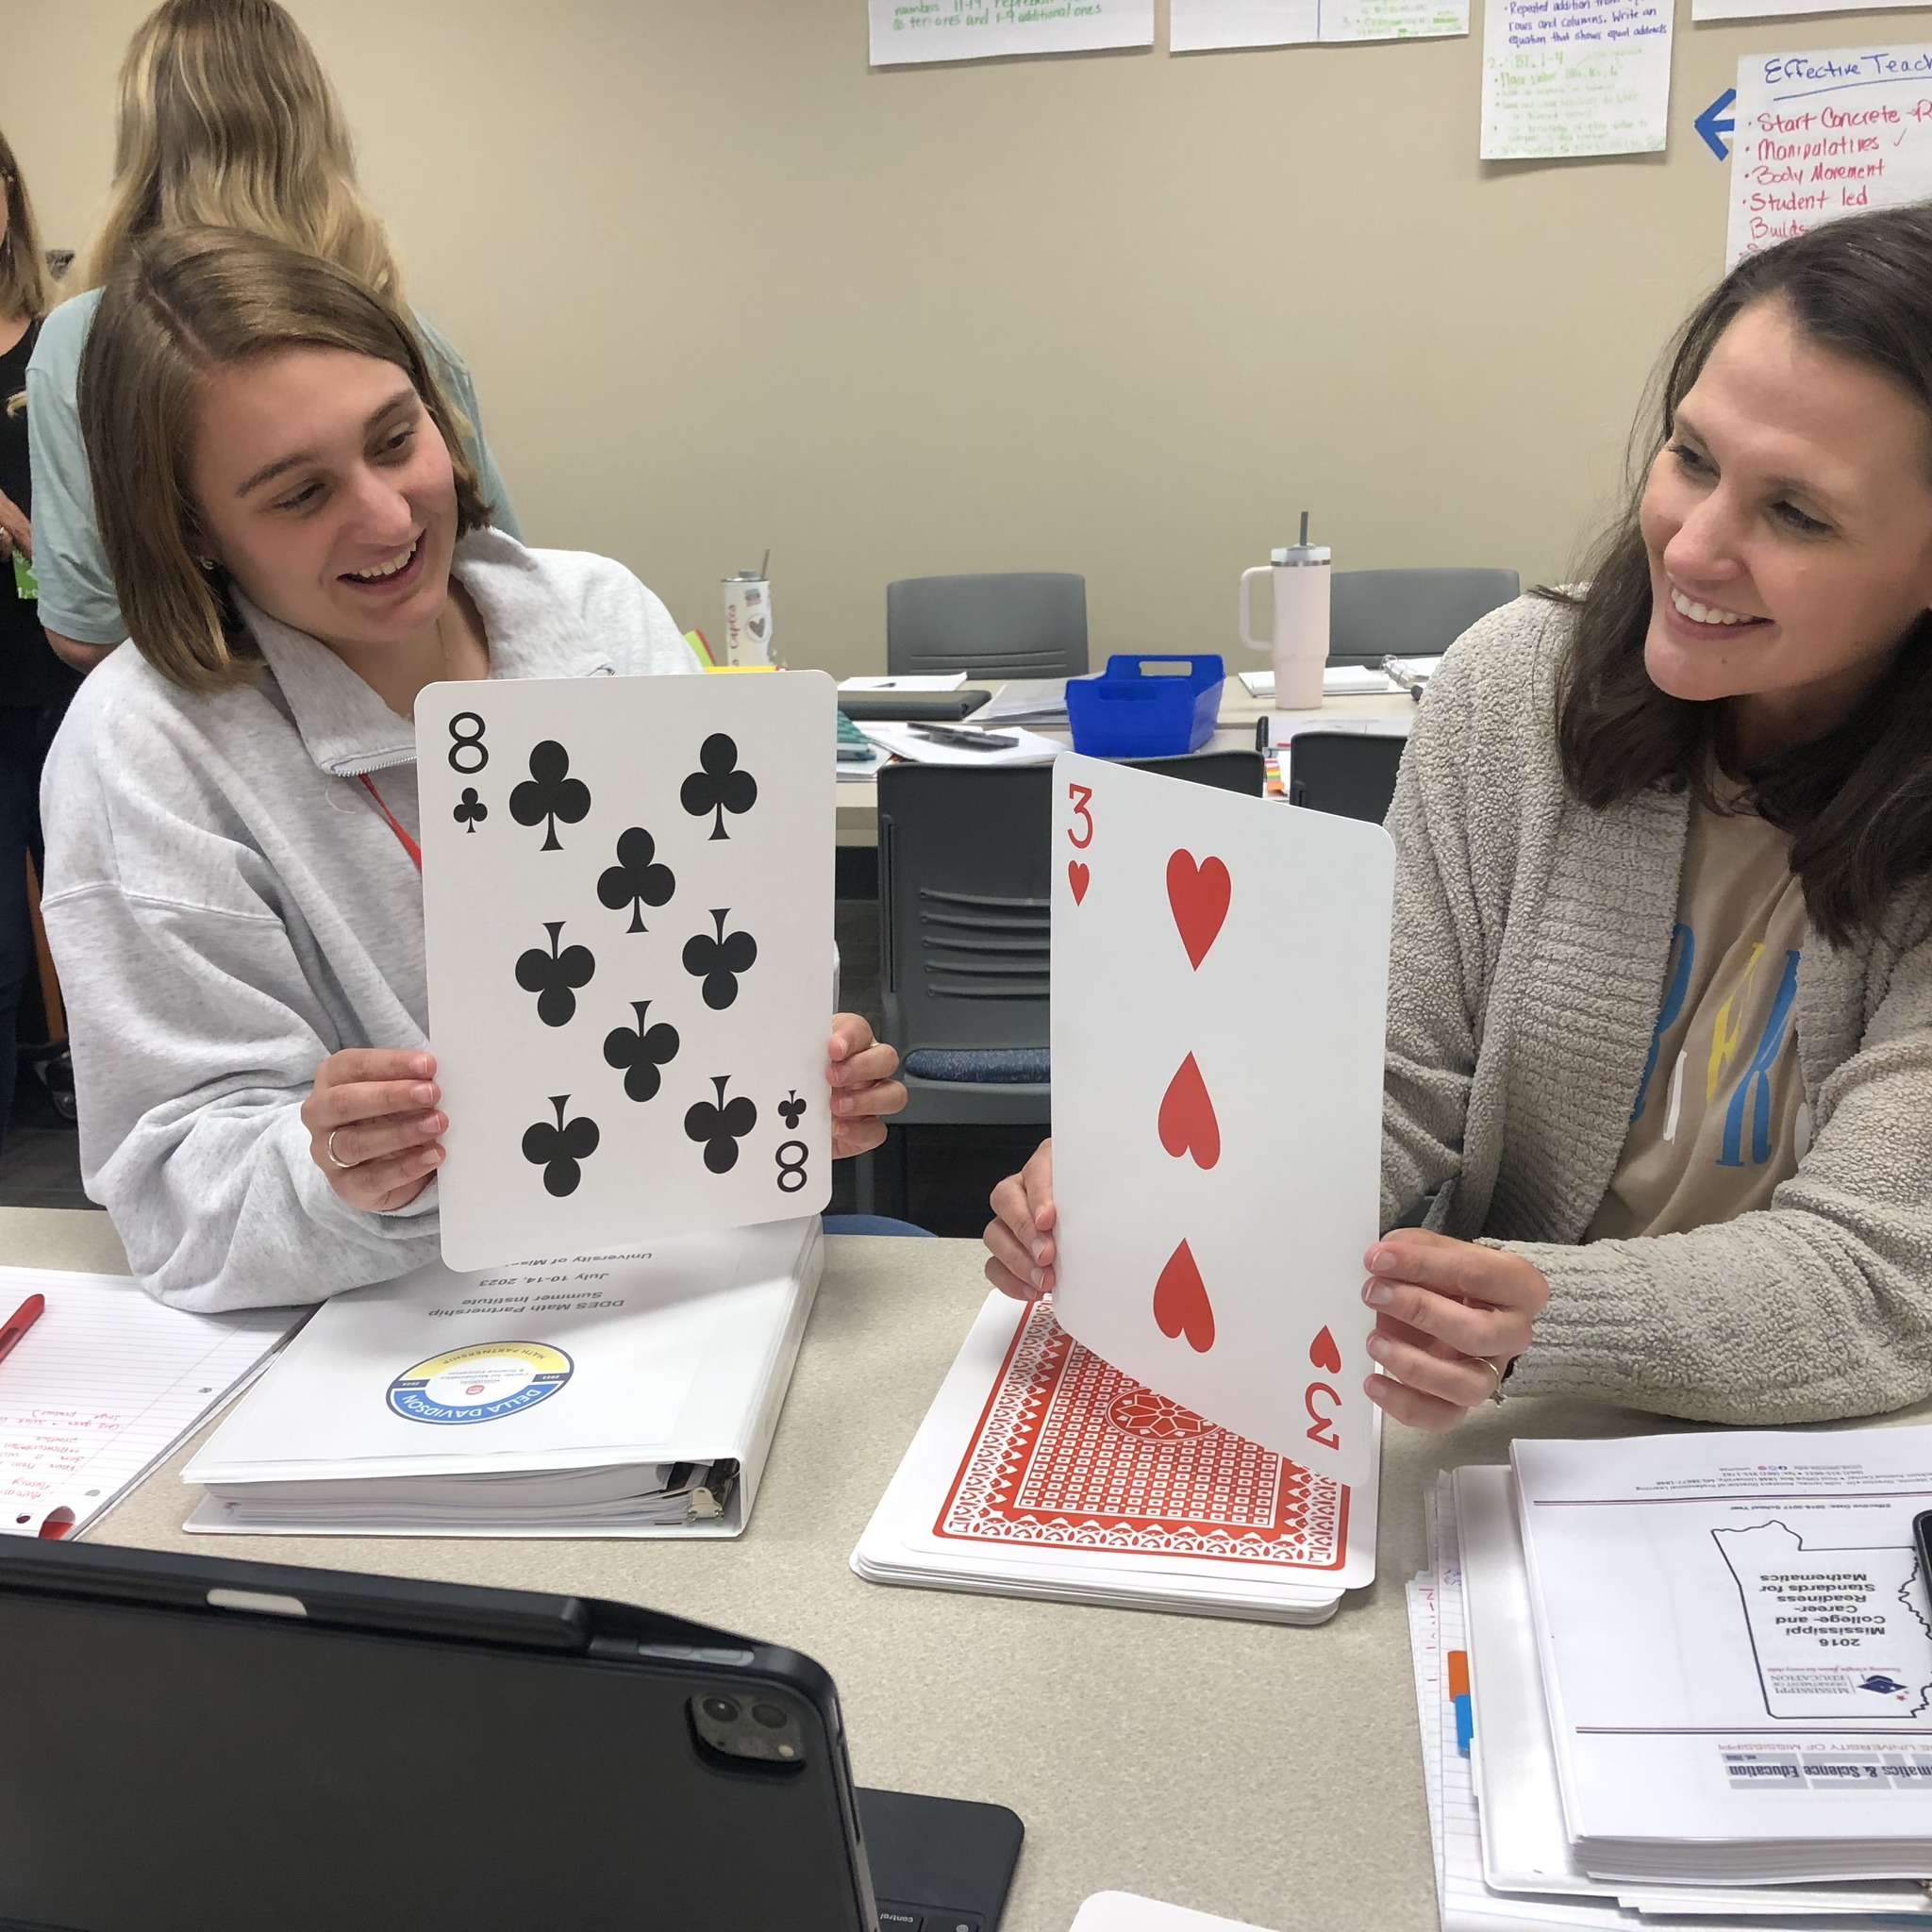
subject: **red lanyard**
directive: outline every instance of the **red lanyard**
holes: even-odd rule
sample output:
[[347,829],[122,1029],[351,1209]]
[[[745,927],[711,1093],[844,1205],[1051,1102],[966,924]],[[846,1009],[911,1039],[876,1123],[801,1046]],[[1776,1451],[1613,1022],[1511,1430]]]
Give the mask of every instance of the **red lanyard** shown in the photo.
[[419,872],[422,870],[422,853],[419,845],[391,811],[369,774],[358,774],[359,780],[375,803],[382,815]]

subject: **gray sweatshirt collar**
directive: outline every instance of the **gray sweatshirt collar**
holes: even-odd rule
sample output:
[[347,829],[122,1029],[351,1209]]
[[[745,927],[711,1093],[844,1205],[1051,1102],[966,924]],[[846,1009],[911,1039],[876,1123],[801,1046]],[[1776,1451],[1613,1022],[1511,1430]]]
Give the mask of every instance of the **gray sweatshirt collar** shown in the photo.
[[[416,760],[414,723],[394,713],[378,694],[322,642],[262,611],[236,589],[234,600],[287,703],[288,710],[314,763],[331,775],[352,777]],[[452,565],[481,613],[490,650],[491,678],[571,677],[615,675],[613,655],[543,589],[526,550],[486,527],[458,541]]]

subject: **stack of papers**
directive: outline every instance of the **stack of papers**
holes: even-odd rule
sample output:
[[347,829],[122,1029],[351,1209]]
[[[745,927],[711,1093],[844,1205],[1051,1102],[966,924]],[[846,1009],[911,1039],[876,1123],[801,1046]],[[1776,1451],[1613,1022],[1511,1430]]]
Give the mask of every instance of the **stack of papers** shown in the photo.
[[212,1532],[486,1536],[736,1536],[746,1524],[820,1273],[822,1244],[816,1217],[669,1241],[649,1251],[569,1261],[537,1261],[459,1275],[436,1263],[397,1280],[332,1298],[189,1465],[184,1478],[209,1491],[186,1527]]
[[104,1512],[254,1376],[307,1311],[293,1308],[196,1315],[157,1303],[128,1276],[0,1268],[0,1324],[36,1294],[46,1306],[0,1368],[0,1532],[36,1537],[72,1535]]
[[[923,735],[915,724],[866,722],[858,726],[883,755],[891,754],[920,763],[980,767],[1049,763],[1067,748],[1065,744],[1011,724],[988,727],[998,737],[1015,739],[1014,744],[978,747]],[[934,728],[965,734],[978,733],[985,708],[967,724]]]
[[[1607,1926],[1676,1918],[1828,1916],[1839,1925],[1932,1919],[1932,1899],[1914,1879],[1932,1870],[1932,1608],[1910,1545],[1910,1517],[1932,1502],[1932,1428],[1822,1433],[1676,1436],[1619,1443],[1519,1442],[1513,1469],[1461,1469],[1436,1492],[1429,1571],[1410,1585],[1410,1610],[1445,1929],[1523,1924]],[[1458,1751],[1453,1677],[1466,1653],[1468,1707]]]
[[932,674],[852,676],[840,681],[838,690],[850,692],[875,692],[944,693],[963,689],[968,674],[959,672],[951,674]]
[[991,1292],[853,1556],[852,1568],[868,1581],[1292,1624],[1325,1622],[1346,1590],[1373,1581],[1377,1498],[1372,1485],[1356,1491],[1313,1475],[1125,1378],[1060,1330],[1046,1302],[1024,1305]]
[[[1393,695],[1424,684],[1441,661],[1440,656],[1392,658],[1386,661],[1401,675],[1391,675],[1391,671],[1375,665],[1330,664],[1324,669],[1323,687],[1324,696]],[[1274,693],[1274,674],[1273,669],[1239,672],[1240,680],[1253,697],[1272,699]]]
[[1066,679],[1017,680],[1007,682],[974,715],[974,722],[990,725],[1029,724],[1064,726],[1069,723],[1065,692]]

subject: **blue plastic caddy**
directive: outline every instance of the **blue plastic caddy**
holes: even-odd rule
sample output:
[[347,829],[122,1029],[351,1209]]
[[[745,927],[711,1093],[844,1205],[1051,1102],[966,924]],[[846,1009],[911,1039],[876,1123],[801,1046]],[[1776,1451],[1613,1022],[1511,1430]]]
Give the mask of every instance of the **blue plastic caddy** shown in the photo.
[[1210,738],[1215,728],[1225,671],[1220,655],[1136,655],[1110,656],[1103,675],[1068,679],[1064,690],[1074,751],[1087,756],[1116,758],[1168,757],[1195,751]]

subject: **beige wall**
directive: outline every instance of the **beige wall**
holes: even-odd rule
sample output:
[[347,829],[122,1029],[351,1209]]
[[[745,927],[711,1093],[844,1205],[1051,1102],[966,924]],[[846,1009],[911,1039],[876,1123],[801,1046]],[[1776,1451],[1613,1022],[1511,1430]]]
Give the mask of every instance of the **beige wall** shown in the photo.
[[[1559,573],[1615,491],[1630,414],[1654,357],[1692,295],[1721,269],[1726,177],[1690,125],[1750,50],[1932,38],[1925,11],[1693,28],[1681,6],[1669,157],[1486,167],[1475,159],[1481,29],[1469,40],[1174,57],[1159,52],[869,73],[863,0],[291,0],[346,97],[372,196],[392,224],[417,298],[470,358],[499,458],[532,541],[615,554],[665,595],[682,624],[718,630],[718,578],[772,548],[777,629],[790,660],[848,672],[883,666],[884,584],[896,575],[1020,567],[1085,573],[1095,649],[1233,648],[1235,579],[1309,507],[1340,566],[1507,562],[1532,578]],[[3,0],[0,110],[56,244],[79,241],[106,182],[112,73],[141,0]]]

